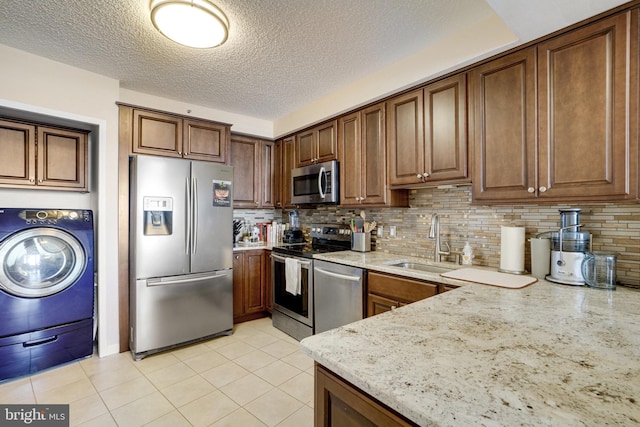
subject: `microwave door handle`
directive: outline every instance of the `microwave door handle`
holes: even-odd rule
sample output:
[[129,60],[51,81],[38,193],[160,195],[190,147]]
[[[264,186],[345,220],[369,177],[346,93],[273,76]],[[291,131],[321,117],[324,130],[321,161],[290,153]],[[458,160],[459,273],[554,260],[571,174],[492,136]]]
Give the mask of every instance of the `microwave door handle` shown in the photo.
[[[324,166],[323,165],[320,169],[318,176],[318,187],[319,193],[321,198],[324,199],[326,195],[326,170]],[[323,184],[323,177],[324,179],[324,187]]]

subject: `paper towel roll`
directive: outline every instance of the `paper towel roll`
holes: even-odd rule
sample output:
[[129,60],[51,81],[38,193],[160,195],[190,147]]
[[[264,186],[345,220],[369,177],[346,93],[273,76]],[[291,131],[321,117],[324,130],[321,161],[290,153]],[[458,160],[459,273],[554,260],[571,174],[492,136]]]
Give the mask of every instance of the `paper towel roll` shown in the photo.
[[501,226],[501,251],[500,270],[505,272],[518,273],[524,272],[525,231],[524,227]]

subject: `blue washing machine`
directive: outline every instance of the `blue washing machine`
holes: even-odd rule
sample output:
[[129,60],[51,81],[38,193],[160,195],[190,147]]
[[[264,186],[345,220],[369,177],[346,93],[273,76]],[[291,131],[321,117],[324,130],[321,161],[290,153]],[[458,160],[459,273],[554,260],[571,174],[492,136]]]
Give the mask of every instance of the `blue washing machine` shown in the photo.
[[89,356],[93,353],[94,279],[94,237],[92,212],[87,210],[42,209],[25,209],[8,208],[0,210],[0,381],[34,373],[67,362]]

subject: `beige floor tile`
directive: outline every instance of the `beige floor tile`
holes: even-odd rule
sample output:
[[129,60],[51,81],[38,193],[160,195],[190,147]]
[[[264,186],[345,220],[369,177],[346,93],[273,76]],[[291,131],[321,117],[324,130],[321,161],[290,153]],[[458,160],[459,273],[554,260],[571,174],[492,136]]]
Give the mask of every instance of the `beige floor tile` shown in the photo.
[[289,395],[278,389],[274,389],[269,392],[261,396],[244,406],[245,409],[269,426],[275,426],[291,415],[303,406],[303,404]]
[[0,385],[0,402],[4,404],[35,404],[36,401],[30,378],[22,378],[18,379],[12,380]]
[[216,391],[216,387],[200,376],[194,376],[167,387],[160,390],[163,394],[175,407],[179,407],[206,395]]
[[171,353],[178,358],[183,361],[187,359],[192,358],[207,352],[211,351],[210,346],[209,348],[205,342],[200,342],[173,350]]
[[31,377],[31,381],[35,395],[70,384],[82,379],[87,378],[87,376],[77,361],[73,363],[58,367],[35,375]]
[[246,354],[256,350],[254,347],[240,340],[222,347],[217,348],[216,351],[220,353],[223,356],[229,359],[234,360]]
[[143,426],[147,427],[190,427],[191,425],[177,409],[163,416],[148,423]]
[[[90,421],[108,414],[110,419],[109,411],[98,394],[93,394],[82,399],[77,400],[69,404],[70,420],[70,425],[75,426],[83,423],[87,423],[87,425],[91,425]],[[95,423],[106,423],[107,419],[100,419]]]
[[113,372],[122,369],[133,367],[134,362],[130,352],[125,352],[112,355],[101,358],[95,355],[80,362],[80,365],[87,375],[90,377],[102,372]]
[[174,410],[173,405],[159,392],[155,392],[150,395],[146,396],[128,404],[111,411],[111,413],[119,426],[138,426],[143,425],[157,419]]
[[261,333],[260,331],[252,327],[246,323],[243,323],[235,326],[233,332],[233,336],[241,340],[245,341],[249,339],[257,334]]
[[314,427],[314,413],[313,409],[307,406],[304,406],[276,426],[278,427]]
[[79,424],[70,424],[71,426],[78,427],[119,427],[111,415],[112,414],[108,413],[108,412],[99,416],[88,420]]
[[115,386],[129,382],[136,379],[143,378],[144,374],[131,363],[125,362],[118,365],[116,365],[110,370],[108,369],[100,370],[89,376],[90,380],[98,391],[106,390]]
[[162,389],[196,375],[196,372],[182,362],[171,365],[161,369],[149,373],[145,376],[159,389]]
[[290,379],[279,385],[279,389],[290,395],[305,404],[312,405],[314,400],[314,377],[305,372],[303,372],[298,375]]
[[174,355],[168,352],[164,353],[156,354],[146,357],[141,360],[134,362],[134,366],[146,375],[152,372],[175,364],[181,361]]
[[223,393],[232,399],[237,403],[242,406],[273,389],[272,385],[255,375],[250,374],[220,388]]
[[260,350],[255,350],[251,352],[240,357],[235,359],[233,362],[252,372],[274,362],[278,359]]
[[240,407],[235,402],[218,390],[185,405],[179,408],[182,415],[194,426],[204,426],[209,425],[223,418]]
[[275,328],[272,328],[264,331],[284,341],[291,342],[298,342],[285,333]]
[[259,420],[249,412],[242,408],[240,408],[218,421],[212,424],[211,427],[240,427],[238,426],[247,427],[266,427],[266,425]]
[[279,340],[279,341],[264,347],[261,350],[271,355],[276,358],[282,358],[287,356],[301,349],[299,343],[293,344],[287,341]]
[[45,391],[36,391],[36,402],[39,404],[61,404],[70,403],[98,393],[89,379],[85,377],[74,382],[63,385],[57,388],[44,390]]
[[256,333],[246,338],[241,339],[252,346],[257,348],[261,348],[274,343],[280,340],[276,337],[267,333],[259,331],[256,331]]
[[314,367],[314,360],[310,357],[300,350],[297,351],[286,356],[280,359],[283,361],[301,370],[306,370]]
[[255,370],[254,373],[255,374],[266,381],[275,386],[279,386],[279,385],[301,373],[302,371],[286,363],[279,360],[276,361],[262,368]]
[[229,360],[216,351],[212,350],[207,347],[204,348],[207,348],[207,352],[199,354],[187,359],[184,359],[183,362],[196,372],[201,373],[208,370],[221,365],[228,362]]
[[201,376],[216,387],[219,388],[249,374],[250,372],[242,367],[233,362],[229,362],[200,374]]
[[215,350],[221,347],[223,347],[234,343],[240,342],[242,341],[232,335],[230,336],[222,336],[214,338],[203,343],[211,349]]
[[96,356],[48,370],[29,377],[13,380],[0,385],[0,403],[32,404],[37,403],[70,403],[71,426],[112,427],[126,427],[142,425],[179,427],[192,425],[237,426],[247,427],[267,425],[285,427],[310,425],[307,416],[313,412],[313,360],[300,351],[298,342],[272,326],[270,317],[236,325],[234,335],[215,338],[208,341],[150,356],[136,362],[129,352],[101,358]]
[[140,377],[99,392],[99,393],[109,410],[113,410],[117,408],[132,402],[157,391],[155,387],[148,379],[141,375]]

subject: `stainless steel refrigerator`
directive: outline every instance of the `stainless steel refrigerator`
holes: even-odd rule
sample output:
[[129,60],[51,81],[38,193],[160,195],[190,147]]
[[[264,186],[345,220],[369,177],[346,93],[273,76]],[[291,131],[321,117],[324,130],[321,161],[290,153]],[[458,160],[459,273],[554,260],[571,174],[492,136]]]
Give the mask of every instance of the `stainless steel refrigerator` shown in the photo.
[[130,349],[136,361],[151,353],[179,345],[218,335],[231,333],[233,321],[232,274],[232,191],[233,167],[207,162],[147,156],[137,156],[130,158]]

